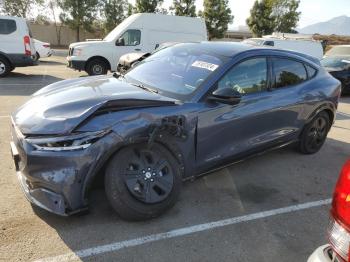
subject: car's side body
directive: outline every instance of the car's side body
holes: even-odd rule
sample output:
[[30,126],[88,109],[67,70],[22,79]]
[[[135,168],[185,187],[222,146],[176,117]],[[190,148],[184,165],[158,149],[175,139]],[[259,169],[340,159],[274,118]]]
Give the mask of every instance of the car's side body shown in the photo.
[[41,40],[34,39],[33,40],[35,47],[36,51],[37,59],[49,57],[51,56],[53,52],[50,46],[50,43],[39,41]]
[[331,55],[324,58],[321,62],[322,64],[325,68],[330,74],[341,82],[342,86],[342,91],[345,95],[350,93],[350,51],[347,55],[335,56],[331,56]]
[[[61,215],[69,214],[88,207],[87,193],[92,182],[112,156],[122,148],[131,144],[146,142],[150,144],[157,142],[165,146],[176,158],[183,174],[183,179],[191,178],[253,155],[298,141],[304,126],[320,111],[326,111],[333,122],[340,92],[339,82],[333,78],[318,64],[297,53],[264,48],[238,48],[235,52],[222,45],[223,53],[227,54],[228,62],[217,69],[213,75],[203,82],[188,100],[182,101],[143,91],[135,87],[130,87],[116,79],[108,77],[98,77],[90,79],[68,80],[47,87],[34,95],[32,104],[42,101],[41,95],[45,96],[48,110],[44,112],[23,113],[31,106],[30,102],[13,114],[13,130],[14,150],[18,149],[21,160],[16,161],[19,176],[28,198],[39,203],[44,208]],[[220,79],[232,68],[243,61],[258,57],[266,59],[268,73],[267,90],[242,96],[240,104],[233,105],[212,101],[208,98]],[[93,144],[85,150],[65,152],[45,152],[41,155],[22,137],[27,135],[35,137],[41,136],[44,129],[46,134],[69,134],[73,132],[95,132],[102,129],[109,129],[109,134],[99,139],[99,143]],[[294,60],[314,68],[316,73],[300,84],[278,89],[274,89],[274,58],[284,58]],[[73,104],[55,105],[50,102],[50,94],[59,88],[69,95],[81,96],[79,85],[95,94],[93,98]],[[209,44],[209,48],[216,49],[218,44]],[[44,157],[45,165],[32,165],[41,162]],[[69,113],[65,106],[71,106]],[[115,95],[115,88],[120,91]],[[66,100],[62,94],[61,100]]]

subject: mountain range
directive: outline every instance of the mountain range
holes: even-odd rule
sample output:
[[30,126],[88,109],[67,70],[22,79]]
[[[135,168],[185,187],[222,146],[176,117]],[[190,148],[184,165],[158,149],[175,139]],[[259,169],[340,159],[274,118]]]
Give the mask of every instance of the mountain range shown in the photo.
[[350,17],[345,15],[343,16],[335,17],[330,20],[323,22],[316,23],[297,30],[299,33],[310,34],[318,33],[320,34],[329,35],[333,34],[340,35],[350,35]]

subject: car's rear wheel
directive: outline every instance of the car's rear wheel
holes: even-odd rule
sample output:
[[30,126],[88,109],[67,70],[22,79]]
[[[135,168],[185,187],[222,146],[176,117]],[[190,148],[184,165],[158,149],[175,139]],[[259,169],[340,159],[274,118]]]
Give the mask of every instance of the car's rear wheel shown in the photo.
[[107,197],[110,203],[115,210],[123,219],[136,221],[153,218],[158,216],[175,204],[180,191],[182,180],[179,164],[171,152],[157,142],[149,149],[147,144],[131,145],[122,149],[116,154],[112,158],[107,167],[105,178],[105,188]]
[[36,61],[38,61],[40,58],[40,56],[38,52],[36,52],[33,56],[33,60]]
[[323,111],[314,117],[312,121],[305,127],[301,135],[299,143],[299,149],[302,153],[307,154],[312,154],[318,152],[321,148],[325,141],[329,130],[331,125],[330,122],[330,118],[327,112]]
[[0,57],[0,77],[5,77],[11,70],[11,65],[8,61],[7,59]]
[[102,75],[107,74],[108,70],[108,66],[105,61],[104,61],[100,59],[94,59],[90,61],[89,61],[87,65],[86,70],[89,75]]

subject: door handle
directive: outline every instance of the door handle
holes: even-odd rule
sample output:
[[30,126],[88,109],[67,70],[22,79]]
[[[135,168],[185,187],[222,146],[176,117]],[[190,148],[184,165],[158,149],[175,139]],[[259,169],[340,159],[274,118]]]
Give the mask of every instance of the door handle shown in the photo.
[[141,49],[137,48],[136,47],[135,51],[141,51]]

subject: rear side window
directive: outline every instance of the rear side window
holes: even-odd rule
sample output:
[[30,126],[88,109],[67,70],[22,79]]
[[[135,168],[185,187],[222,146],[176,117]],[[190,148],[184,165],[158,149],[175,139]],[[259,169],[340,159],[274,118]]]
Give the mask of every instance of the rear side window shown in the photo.
[[15,20],[7,19],[0,19],[0,34],[5,35],[10,34],[16,31],[17,29],[16,23]]
[[307,80],[307,73],[303,63],[288,59],[278,58],[274,58],[273,61],[273,66],[275,78],[275,88],[280,88],[289,86],[296,85],[306,80]]
[[317,70],[312,67],[308,65],[305,65],[306,68],[308,73],[308,78],[310,79],[314,77],[316,75],[317,71]]

